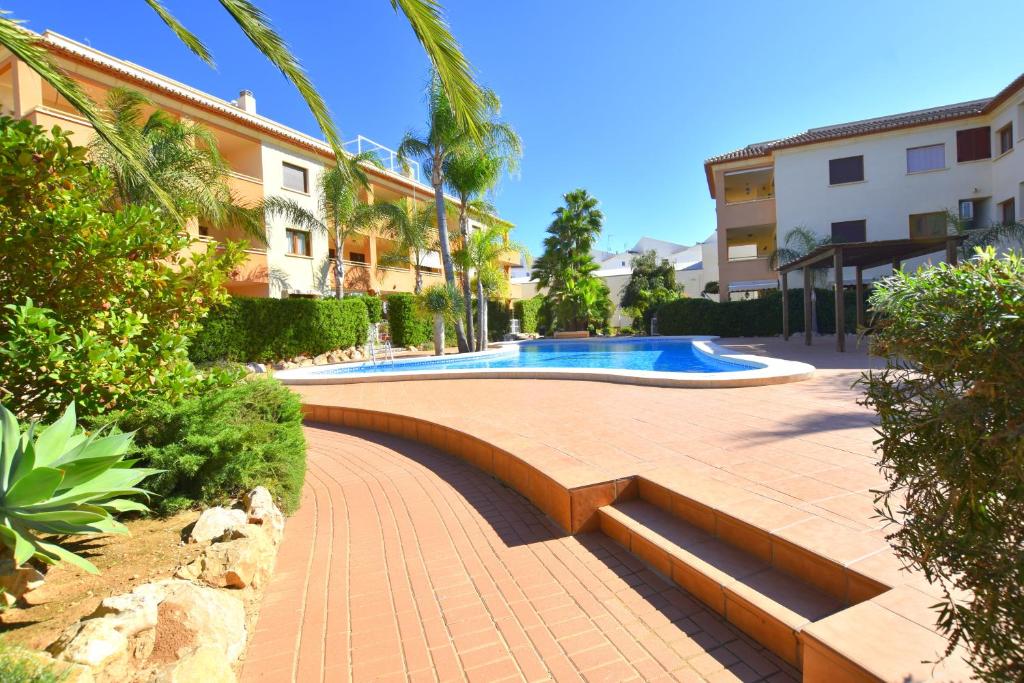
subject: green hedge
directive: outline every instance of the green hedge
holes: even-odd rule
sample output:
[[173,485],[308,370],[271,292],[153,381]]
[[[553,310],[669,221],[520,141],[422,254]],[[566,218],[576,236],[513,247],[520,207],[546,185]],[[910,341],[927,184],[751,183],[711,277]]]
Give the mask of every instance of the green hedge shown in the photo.
[[380,298],[376,296],[363,294],[356,294],[345,297],[361,301],[367,307],[368,319],[370,324],[375,324],[381,322],[383,318],[383,304]]
[[397,347],[419,346],[432,338],[432,323],[428,315],[420,308],[417,295],[409,293],[396,293],[387,296],[387,318],[392,344]]
[[369,322],[368,307],[359,297],[341,299],[315,299],[291,298],[285,299],[236,297],[225,306],[211,310],[200,331],[190,342],[190,358],[197,362],[226,360],[244,362],[270,362],[302,355],[313,356],[333,350],[364,344],[367,338]]
[[488,338],[489,341],[501,341],[511,330],[511,324],[512,312],[507,304],[504,300],[488,300],[487,316]]
[[524,333],[536,333],[538,324],[538,316],[544,297],[541,295],[537,295],[529,299],[519,300],[514,303],[514,314],[516,318],[520,320],[520,330]]
[[[683,298],[663,304],[657,311],[657,331],[663,335],[715,335],[725,337],[771,336],[782,335],[781,292],[775,291],[762,298],[733,301],[723,303],[701,298]],[[832,289],[816,289],[817,333],[824,334],[835,334],[834,295]],[[793,334],[804,331],[803,289],[789,290],[790,329]],[[856,332],[855,291],[845,290],[845,325],[848,332]]]
[[306,466],[306,448],[302,428],[302,415],[299,397],[277,381],[270,379],[255,379],[204,393],[177,403],[154,401],[139,410],[125,411],[109,416],[122,431],[136,431],[134,442],[143,463],[164,471],[146,481],[145,487],[159,495],[158,507],[167,512],[194,506],[224,503],[259,485],[265,485],[280,502],[284,511],[290,513],[298,507]]

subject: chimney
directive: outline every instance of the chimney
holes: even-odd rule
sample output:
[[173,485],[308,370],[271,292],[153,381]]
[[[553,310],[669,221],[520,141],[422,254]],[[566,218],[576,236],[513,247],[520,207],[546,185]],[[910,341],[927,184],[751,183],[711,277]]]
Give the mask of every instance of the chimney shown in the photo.
[[249,113],[256,113],[256,101],[252,92],[248,90],[241,90],[239,96],[236,102],[236,106],[240,109]]

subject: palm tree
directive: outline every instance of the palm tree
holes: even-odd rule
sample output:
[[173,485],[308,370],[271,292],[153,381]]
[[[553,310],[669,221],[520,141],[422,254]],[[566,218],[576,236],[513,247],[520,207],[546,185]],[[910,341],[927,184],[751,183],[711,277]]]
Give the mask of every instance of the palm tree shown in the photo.
[[462,296],[457,286],[451,283],[438,283],[428,288],[424,294],[421,302],[423,307],[433,316],[433,324],[435,355],[444,355],[445,341],[445,323],[448,318],[456,315],[461,303]]
[[[471,66],[448,28],[442,9],[436,0],[389,0],[393,9],[403,14],[426,52],[449,102],[454,120],[476,138],[483,126],[486,96],[473,78]],[[59,69],[34,33],[26,30],[7,12],[0,10],[0,43],[50,85],[90,122],[97,134],[124,158],[124,163],[149,184],[154,195],[167,210],[178,217],[173,201],[146,172],[144,159],[111,128],[94,103],[74,81]],[[218,0],[220,4],[255,47],[267,57],[300,92],[339,161],[343,156],[342,145],[327,106],[284,41],[277,33],[264,13],[252,0]],[[175,35],[198,57],[212,66],[212,55],[198,37],[178,21],[159,0],[144,0]]]
[[[473,145],[463,153],[452,156],[445,165],[444,173],[447,184],[459,200],[459,228],[462,245],[466,245],[469,235],[469,214],[488,215],[495,213],[493,207],[483,201],[482,196],[497,185],[503,169],[513,172],[517,167],[521,152],[520,139],[510,127],[505,126],[500,136],[489,141],[491,146]],[[470,278],[468,270],[462,269],[462,284],[465,302],[464,312],[468,342],[472,347],[474,337],[472,309],[470,298]]]
[[[778,270],[781,266],[801,258],[821,246],[828,244],[832,241],[830,236],[822,236],[803,226],[797,226],[787,232],[784,239],[784,247],[777,248],[769,254],[769,267],[773,270]],[[826,269],[811,269],[811,318],[809,322],[812,330],[817,330],[816,289],[823,286],[826,275]],[[788,306],[788,302],[783,302],[783,306]]]
[[380,163],[371,152],[353,156],[344,155],[336,165],[323,171],[317,182],[317,211],[313,213],[293,199],[279,196],[267,197],[260,208],[269,216],[281,216],[294,226],[305,230],[327,234],[333,237],[335,246],[334,267],[334,294],[339,299],[344,296],[344,271],[343,250],[346,239],[356,233],[369,231],[379,223],[392,217],[392,210],[385,205],[366,204],[360,197],[360,192],[369,187],[369,180],[362,163]]
[[[249,236],[264,244],[267,240],[261,213],[253,207],[246,205],[234,196],[225,179],[230,169],[218,151],[215,136],[200,124],[185,120],[178,120],[163,110],[156,110],[143,119],[142,107],[153,103],[142,93],[124,88],[114,88],[108,93],[104,117],[112,128],[144,161],[144,166],[149,175],[174,203],[177,213],[184,218],[196,218],[215,227],[240,227]],[[117,200],[123,204],[150,204],[157,201],[150,184],[102,137],[96,136],[90,144],[90,153],[97,162],[108,170],[114,182]]]
[[[494,119],[500,110],[500,102],[495,94],[488,90],[483,91],[482,108],[480,114],[480,126],[475,132],[462,124],[437,73],[430,77],[427,88],[428,130],[420,136],[410,132],[405,135],[398,149],[400,159],[417,158],[423,161],[425,169],[429,172],[435,195],[435,207],[444,275],[448,284],[454,284],[455,276],[448,234],[444,191],[445,183],[445,168],[456,155],[468,153],[474,144],[497,145],[506,139],[512,129]],[[455,328],[459,350],[463,352],[470,350],[461,321],[456,319]],[[514,137],[517,146],[519,137]]]
[[470,233],[463,247],[457,251],[456,256],[463,272],[475,271],[478,309],[478,320],[477,351],[486,350],[488,337],[487,320],[487,302],[489,294],[506,294],[508,283],[501,262],[501,256],[510,251],[518,252],[529,260],[528,251],[524,245],[508,240],[508,230],[497,225],[489,225]]
[[381,210],[387,212],[382,227],[383,231],[396,242],[395,248],[381,256],[380,261],[381,265],[412,265],[415,273],[415,283],[414,292],[419,295],[422,291],[423,279],[422,272],[424,260],[427,254],[438,249],[438,240],[436,230],[434,226],[435,212],[432,204],[417,207],[413,201],[407,198],[403,198],[392,204],[381,205]]

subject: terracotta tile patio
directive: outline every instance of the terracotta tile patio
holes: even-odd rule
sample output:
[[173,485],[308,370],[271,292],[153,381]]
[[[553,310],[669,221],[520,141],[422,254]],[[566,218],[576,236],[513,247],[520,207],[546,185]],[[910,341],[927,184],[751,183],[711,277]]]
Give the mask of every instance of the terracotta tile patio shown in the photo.
[[400,680],[449,681],[549,680],[626,681],[631,680],[798,681],[797,672],[598,532],[569,537],[525,499],[472,466],[422,445],[384,435],[308,426],[309,470],[301,509],[288,521],[275,575],[267,593],[243,670],[242,681],[371,681]]

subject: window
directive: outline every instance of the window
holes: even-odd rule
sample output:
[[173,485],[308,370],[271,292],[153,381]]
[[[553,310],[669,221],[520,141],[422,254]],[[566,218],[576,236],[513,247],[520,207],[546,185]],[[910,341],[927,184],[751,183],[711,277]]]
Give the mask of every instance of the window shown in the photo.
[[976,128],[957,131],[956,135],[957,147],[957,159],[959,163],[991,158],[991,139],[990,126]]
[[198,225],[198,233],[200,237],[210,237],[210,227],[203,225]]
[[999,145],[1000,155],[1013,149],[1013,130],[1012,123],[1009,123],[998,131],[999,141]]
[[959,203],[959,216],[961,220],[966,222],[969,224],[973,222],[975,213],[975,204],[973,200],[961,200]]
[[309,232],[295,229],[286,229],[287,245],[287,253],[292,255],[311,256],[311,241]]
[[835,185],[854,182],[863,181],[864,177],[863,156],[854,156],[850,157],[829,160],[829,181],[831,185]]
[[1000,222],[1004,225],[1014,224],[1016,221],[1015,200],[1012,198],[1003,202],[998,205]]
[[932,145],[906,149],[907,165],[907,173],[916,173],[934,170],[945,169],[945,144]]
[[757,243],[752,243],[748,244],[728,245],[728,261],[739,261],[756,259],[758,255]]
[[364,253],[350,252],[348,260],[353,262],[362,263],[366,263],[366,257]]
[[851,220],[849,221],[833,222],[831,225],[831,232],[832,242],[839,243],[862,242],[866,242],[866,220]]
[[283,178],[282,185],[284,188],[304,193],[308,193],[308,174],[307,169],[286,162],[282,164],[283,174]]
[[939,237],[947,234],[947,225],[948,219],[946,213],[942,211],[910,215],[909,220],[909,234],[912,239]]

